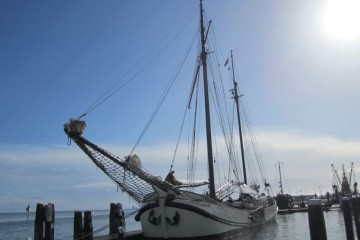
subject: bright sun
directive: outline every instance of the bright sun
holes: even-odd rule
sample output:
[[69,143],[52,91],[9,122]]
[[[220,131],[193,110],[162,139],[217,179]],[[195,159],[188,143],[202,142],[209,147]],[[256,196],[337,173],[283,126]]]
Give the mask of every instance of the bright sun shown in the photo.
[[360,37],[360,0],[330,0],[327,5],[324,12],[323,18],[323,22],[326,33],[339,38],[346,40],[352,40],[356,39]]

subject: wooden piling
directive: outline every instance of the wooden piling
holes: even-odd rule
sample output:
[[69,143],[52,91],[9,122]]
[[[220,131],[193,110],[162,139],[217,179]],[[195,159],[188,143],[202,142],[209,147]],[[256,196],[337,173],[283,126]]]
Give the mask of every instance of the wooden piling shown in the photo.
[[44,217],[45,225],[45,236],[44,240],[54,240],[54,231],[55,215],[55,211],[54,204],[50,203],[49,203],[45,206],[44,210],[45,218]]
[[85,240],[93,240],[93,231],[92,216],[92,212],[90,211],[85,211],[84,214],[84,232]]
[[54,204],[50,203],[49,202],[46,206],[42,205],[44,204],[38,203],[36,208],[36,212],[34,230],[34,240],[54,240],[54,231],[55,211]]
[[84,227],[83,225],[82,216],[82,212],[80,211],[75,211],[74,214],[74,232],[73,236],[74,240],[78,239],[83,236]]
[[115,214],[116,210],[116,204],[114,203],[110,203],[110,207],[109,222],[109,233],[110,235],[115,233],[117,232],[116,225],[116,217],[115,219],[116,212]]
[[360,211],[360,197],[356,197],[351,199],[351,203],[353,207],[354,219],[356,229],[357,237],[359,240],[360,238],[360,221],[359,217]]
[[124,226],[124,215],[122,207],[122,204],[120,203],[114,204],[116,203],[111,203],[110,206],[109,225],[110,225],[109,230],[109,234],[118,234],[118,228]]
[[26,208],[27,214],[27,222],[29,222],[31,208],[29,204]]
[[327,240],[326,227],[322,208],[321,199],[309,199],[308,202],[308,219],[309,223],[310,233],[311,240]]
[[122,203],[117,203],[118,215],[118,222],[119,222],[118,226],[121,227],[125,227],[125,217],[124,210],[122,208]]
[[342,200],[342,207],[344,218],[346,232],[347,240],[354,240],[354,233],[353,228],[351,211],[350,200],[348,197],[343,197]]
[[43,240],[43,232],[44,228],[43,224],[44,220],[44,205],[40,203],[37,203],[35,219],[34,230],[34,240]]

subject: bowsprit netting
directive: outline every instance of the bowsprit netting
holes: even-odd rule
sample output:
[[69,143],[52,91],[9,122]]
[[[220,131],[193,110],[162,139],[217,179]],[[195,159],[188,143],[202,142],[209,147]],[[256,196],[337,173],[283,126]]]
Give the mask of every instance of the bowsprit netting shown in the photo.
[[70,123],[64,125],[64,132],[87,154],[97,167],[99,167],[111,180],[115,182],[120,189],[125,192],[135,201],[139,204],[143,201],[145,196],[155,192],[158,195],[165,195],[169,190],[176,194],[180,194],[179,189],[141,169],[137,166],[126,160],[120,158],[101,148],[83,137],[82,134],[86,126],[85,121],[74,120],[70,120]]

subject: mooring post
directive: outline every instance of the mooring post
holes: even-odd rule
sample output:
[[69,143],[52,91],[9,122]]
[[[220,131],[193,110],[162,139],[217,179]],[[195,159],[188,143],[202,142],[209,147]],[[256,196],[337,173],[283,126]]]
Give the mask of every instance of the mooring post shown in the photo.
[[357,208],[358,212],[357,210],[359,216],[358,217],[358,221],[359,219],[357,226],[356,224],[356,229],[358,237],[359,240],[360,238],[360,196],[357,195],[355,202],[356,202]]
[[44,222],[45,220],[45,235],[44,240],[54,240],[54,229],[55,215],[55,211],[54,204],[50,203],[48,203],[45,207],[44,211],[45,215]]
[[74,237],[73,235],[74,240],[78,239],[83,236],[84,227],[83,225],[82,216],[82,212],[80,211],[75,211],[74,214]]
[[343,197],[342,200],[342,207],[344,218],[346,232],[347,240],[354,240],[354,234],[352,220],[351,209],[350,202],[350,198],[346,197]]
[[117,211],[118,221],[118,229],[117,227],[118,233],[118,238],[119,240],[124,239],[125,223],[125,217],[124,212],[122,208],[122,204],[121,203],[117,203],[117,207],[118,213]]
[[359,219],[360,207],[360,199],[359,197],[355,197],[351,199],[351,203],[353,208],[354,220],[356,229],[357,237],[359,240],[360,238],[360,223]]
[[110,203],[110,207],[109,222],[109,233],[110,235],[113,234],[117,233],[116,218],[116,209],[117,207],[115,203]]
[[84,236],[87,236],[83,239],[88,240],[93,240],[93,231],[92,216],[92,212],[90,211],[85,211],[84,214]]
[[120,203],[114,204],[116,203],[112,203],[111,202],[110,207],[109,223],[110,227],[109,234],[119,234],[119,227],[123,227],[124,225],[124,215],[122,207],[122,204]]
[[26,208],[27,214],[27,222],[29,222],[31,208],[29,204]]
[[311,240],[327,240],[326,227],[322,208],[321,199],[309,199],[308,202],[308,219],[309,223],[310,233]]
[[117,225],[120,227],[124,227],[125,225],[125,219],[124,212],[122,208],[122,204],[121,203],[117,203],[117,211],[118,209],[117,215],[119,224]]
[[44,216],[44,205],[40,203],[37,203],[35,219],[34,232],[34,240],[43,240],[43,234],[44,226],[43,228]]

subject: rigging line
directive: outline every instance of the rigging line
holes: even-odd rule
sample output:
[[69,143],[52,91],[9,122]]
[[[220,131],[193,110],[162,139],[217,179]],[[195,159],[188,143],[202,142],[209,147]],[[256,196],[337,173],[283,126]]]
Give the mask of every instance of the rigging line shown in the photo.
[[[189,111],[188,127],[187,140],[187,155],[188,153],[187,160],[187,181],[190,182],[194,180],[194,172],[191,168],[192,164],[194,160],[193,155],[193,134],[190,133],[194,132],[194,122],[190,121],[196,119],[197,110],[197,97],[198,93],[199,77],[198,73],[201,63],[200,64],[200,59],[198,57],[197,64],[194,70],[193,81],[191,88],[188,104],[187,104]],[[191,100],[193,97],[195,91],[195,101],[194,106],[195,104],[195,108],[194,112],[189,110],[192,109],[191,103],[192,105],[192,100]],[[200,49],[198,44],[197,55],[201,54],[200,53]]]
[[[229,123],[230,123],[229,115],[228,100],[227,94],[225,91],[224,84],[222,76],[220,69],[220,65],[218,59],[218,57],[216,57],[217,62],[213,63],[213,58],[211,58],[211,71],[214,81],[213,79],[213,84],[218,85],[220,86],[216,89],[218,89],[222,90],[218,93],[221,93],[222,99],[222,101],[219,100],[218,103],[222,110],[228,118],[227,119],[228,125],[231,126]],[[215,73],[216,71],[219,79],[218,81],[215,81]],[[217,52],[215,50],[215,55],[218,56]],[[215,69],[219,70],[217,71],[213,70]]]
[[175,149],[172,160],[171,165],[170,171],[171,171],[175,161],[175,159],[177,152],[180,140],[184,125],[188,109],[188,107],[185,107],[185,110],[181,125],[179,133],[178,138]]
[[[200,129],[202,121],[202,112],[198,110],[200,109],[203,104],[199,103],[202,102],[203,98],[200,98],[200,87],[201,83],[200,79],[200,75],[198,75],[199,80],[197,81],[195,93],[195,105],[193,121],[192,125],[191,146],[190,158],[189,173],[191,181],[191,182],[195,182],[195,177],[196,169],[198,158],[198,153],[200,137],[199,138]],[[201,47],[201,39],[199,38],[199,42],[197,52],[199,56],[202,50]]]
[[[223,122],[223,126],[224,130],[227,129],[227,142],[229,155],[231,164],[233,168],[233,172],[236,178],[239,179],[239,173],[238,160],[236,159],[239,159],[235,150],[234,141],[233,129],[234,123],[234,119],[230,114],[231,110],[227,107],[230,106],[227,99],[228,99],[226,92],[225,94],[225,90],[223,80],[219,69],[218,73],[219,75],[223,101],[224,104],[219,104],[220,105],[224,112],[227,117]],[[219,49],[219,47],[216,47],[218,42],[216,38],[215,39],[215,34],[212,34],[212,39],[213,45],[217,48],[215,49]],[[218,61],[219,59],[218,51],[215,51],[216,59],[217,60],[216,65],[220,67],[220,65]],[[221,103],[222,101],[218,100],[219,103]],[[230,170],[230,164],[229,166],[229,172]],[[214,29],[211,30],[214,32]],[[221,48],[220,51],[222,53]],[[231,115],[234,116],[234,114]]]
[[[215,76],[214,65],[217,66],[219,65],[214,64],[214,60],[217,60],[218,58],[209,57],[209,64],[210,74],[214,90],[217,91],[216,82],[217,82]],[[223,157],[219,157],[220,155],[218,147],[217,138],[215,137],[214,139],[214,143],[216,150],[218,173],[220,174],[217,174],[219,183],[221,183],[220,172],[220,165],[219,162],[222,158],[222,162],[224,162]],[[213,96],[214,94],[211,90],[212,101],[218,103],[216,104],[218,105],[214,104],[215,111],[217,110],[219,113],[221,106],[221,101],[215,101]],[[223,121],[222,120],[218,118],[218,120],[221,124],[220,123],[221,128],[222,126]],[[218,134],[214,132],[214,136],[217,136],[218,136]],[[220,81],[221,83],[221,74],[219,74]],[[215,56],[217,56],[216,51],[214,51]],[[213,131],[216,131],[216,128],[213,128]],[[228,164],[223,164],[221,166],[225,166]],[[209,45],[211,45],[211,41],[209,41]],[[220,114],[218,114],[218,117],[222,115]],[[223,129],[221,132],[224,133]],[[221,171],[224,172],[224,169]],[[226,142],[226,138],[224,138],[225,140]],[[219,73],[220,72],[216,71],[217,72]],[[216,94],[215,94],[216,96],[218,95]]]
[[[91,105],[90,106],[79,118],[81,118],[84,116],[85,116],[93,110],[104,101],[109,97],[104,97],[110,92],[118,85],[119,85],[122,80],[134,69],[142,62],[164,41],[169,35],[170,34],[166,34],[160,41],[159,43],[158,43],[139,60],[136,63],[132,65],[128,71],[123,74],[117,82],[116,82],[106,91]],[[122,88],[125,84],[126,86],[126,81],[124,84],[119,87]],[[113,94],[110,94],[110,98],[112,95]],[[130,80],[132,79],[131,77]]]
[[196,160],[195,156],[196,136],[197,130],[196,132],[197,120],[198,98],[196,98],[196,102],[194,115],[193,126],[191,142],[191,146],[190,161],[188,172],[189,174],[190,182],[194,182],[195,176],[195,166],[194,166],[196,162],[195,160]]
[[[235,134],[234,129],[237,124],[238,123],[234,120],[237,119],[237,111],[235,101],[232,101],[232,107],[231,116],[229,124],[230,132],[231,130],[232,141],[234,152],[234,161],[235,169],[234,169],[240,177],[240,174],[243,179],[243,171],[241,171],[239,166],[241,165],[240,162],[239,152],[238,151],[241,151],[240,147],[239,150],[235,152],[235,148],[236,150],[235,143],[237,147],[238,146],[240,145],[240,137],[238,133]],[[238,137],[237,141],[233,138]],[[230,76],[231,78],[231,73]]]
[[[195,181],[195,175],[197,166],[198,156],[199,150],[198,152],[199,147],[199,143],[200,139],[198,136],[195,140],[194,138],[194,144],[193,167],[193,178]],[[200,132],[200,128],[202,125],[202,120],[204,116],[202,114],[204,113],[197,111],[197,115],[198,113],[199,115],[197,122],[194,123],[197,124],[193,127],[196,127],[195,130],[198,134]],[[203,98],[200,98],[200,95],[197,95],[197,109],[200,106],[199,101],[203,102]],[[200,90],[200,87],[198,87],[198,94]],[[200,105],[203,106],[203,105],[204,104]]]
[[[262,176],[262,181],[267,178],[265,173],[265,169],[263,163],[262,164],[262,159],[259,148],[257,144],[256,138],[254,133],[253,132],[251,124],[250,117],[248,113],[249,111],[247,106],[246,101],[243,100],[239,103],[242,105],[241,110],[242,115],[245,121],[245,125],[247,128],[249,134],[248,135],[250,139],[250,142],[252,146],[257,164],[260,172],[261,178]],[[239,89],[239,84],[237,85],[238,89]]]
[[[256,161],[259,169],[262,180],[264,182],[267,177],[264,165],[263,164],[262,158],[259,147],[257,143],[256,137],[254,133],[253,132],[253,128],[252,128],[250,112],[248,109],[247,103],[246,103],[245,99],[241,99],[240,97],[240,104],[242,105],[241,110],[242,108],[242,116],[243,114],[245,120],[245,124],[247,127],[251,141],[250,141],[253,147]],[[238,87],[239,89],[239,85],[238,83]]]
[[[188,127],[187,132],[187,166],[188,166],[190,158],[190,131],[191,127],[190,129],[191,119],[191,113],[190,109],[188,109],[189,113],[188,116],[189,116],[188,118],[187,129]],[[188,173],[187,175],[187,181],[189,178]]]
[[[189,107],[190,109],[191,100],[189,102],[186,107],[185,110],[182,122],[179,133],[177,142],[174,153],[171,165],[170,171],[171,171],[175,161],[175,159],[181,136],[185,122],[185,120]],[[198,73],[199,71],[200,65],[199,61],[197,65],[195,68],[194,73],[193,82],[190,93],[190,97],[189,98],[191,99],[191,97],[193,94],[195,87],[198,85],[199,81],[198,82],[199,77]]]
[[[195,144],[194,144],[196,133],[196,122],[197,120],[198,98],[196,93],[195,102],[194,114],[192,121],[192,123],[190,122],[192,125],[192,130],[189,135],[191,135],[190,141],[191,139],[190,152],[190,157],[189,157],[187,174],[189,182],[193,182],[194,180],[194,148]],[[196,92],[197,94],[198,88],[197,86],[200,84],[196,84]]]
[[[225,181],[229,181],[230,177],[234,171],[230,170],[234,167],[232,166],[233,162],[233,149],[231,141],[231,132],[228,127],[228,116],[226,100],[224,101],[222,78],[221,73],[217,70],[219,80],[215,78],[215,69],[219,69],[219,65],[214,63],[212,57],[211,66],[212,80],[214,92],[212,92],[212,98],[215,103],[216,101],[215,108],[217,112],[217,116],[218,120],[224,140],[225,145],[227,150],[227,155],[228,161],[223,165],[227,165],[228,169],[227,170],[227,177],[225,177]],[[217,56],[215,60],[218,60]],[[217,55],[215,50],[216,57]]]
[[183,57],[171,80],[168,84],[158,103],[150,117],[139,137],[134,146],[130,152],[129,157],[135,150],[135,149],[138,145],[142,139],[145,133],[149,127],[160,108],[165,99],[170,91],[182,68],[191,50],[196,37],[194,37],[190,43],[188,47],[187,51]]
[[[226,146],[230,161],[234,170],[238,169],[237,168],[235,151],[234,150],[234,146],[231,128],[231,123],[227,106],[227,99],[225,95],[223,82],[220,74],[219,78],[220,78],[219,84],[215,81],[214,66],[213,62],[211,60],[210,67],[211,73],[214,92],[211,92],[212,96],[213,102],[218,103],[214,105],[217,112],[218,120],[219,120]],[[239,179],[238,171],[234,171],[235,177]],[[219,91],[219,89],[222,90],[223,91]]]
[[197,132],[199,132],[200,125],[200,121],[197,119],[202,117],[201,116],[201,115],[198,117],[199,111],[198,112],[199,104],[199,80],[196,88],[195,105],[193,122],[192,123],[192,131],[191,140],[190,155],[188,169],[188,175],[191,182],[195,182],[195,174],[197,159],[196,153],[199,145],[199,139],[197,136]]
[[[161,50],[147,63],[136,73],[111,93],[110,92],[113,89],[136,67],[151,53],[167,38],[169,34],[168,34],[157,44],[145,55],[130,68],[118,81],[103,94],[82,114],[77,118],[79,119],[85,116],[101,105],[129,83],[134,79],[141,73],[153,62],[173,43],[189,24],[191,20],[194,16],[195,16],[196,12],[195,10],[192,15],[180,30],[164,47],[162,50]],[[109,93],[110,93],[108,96],[105,95]]]
[[[241,152],[241,138],[245,135],[241,136],[240,136],[238,132],[236,130],[236,134],[234,133],[234,129],[238,124],[239,123],[235,120],[238,118],[236,102],[232,100],[231,101],[232,111],[231,119],[229,119],[229,128],[231,129],[231,133],[232,141],[234,152],[234,172],[235,170],[238,175],[237,176],[241,175],[242,178],[244,178],[244,171],[241,171],[242,166],[240,162],[240,159],[239,154],[243,154]],[[229,83],[232,88],[233,85],[233,77],[231,73],[229,68],[228,67],[229,73]],[[235,95],[234,97],[233,87],[230,91],[232,96],[231,99],[234,99]],[[238,137],[237,141],[233,138]],[[236,152],[235,149],[239,149]],[[240,121],[240,125],[241,123],[243,121]],[[235,143],[236,145],[238,147],[235,147]],[[245,156],[247,156],[246,153]],[[240,127],[242,126],[237,126]]]
[[109,223],[108,225],[106,225],[92,232],[85,235],[81,236],[77,238],[73,238],[76,240],[87,239],[88,237],[101,232],[110,227]]
[[[250,117],[246,111],[245,110],[244,114],[247,126],[250,134],[249,134],[252,140],[251,141],[254,151],[256,160],[259,168],[262,178],[263,182],[267,177],[264,166],[262,160],[262,158],[259,147],[256,140],[255,134],[253,133],[251,124]],[[242,104],[245,108],[247,110],[247,105],[245,101],[240,101],[244,104]]]
[[223,164],[220,164],[220,160],[223,159],[218,156],[220,156],[219,151],[218,145],[217,142],[217,138],[214,138],[214,140],[215,144],[214,142],[215,147],[214,145],[215,150],[216,162],[213,164],[216,164],[217,168],[218,175],[217,173],[217,175],[218,181],[221,187],[223,184],[221,182],[221,175],[220,173],[225,171],[223,169],[221,172],[220,168],[220,165],[223,166]]
[[[211,60],[209,58],[209,70],[211,78],[211,81],[213,88],[210,88],[211,100],[212,100],[214,109],[217,114],[218,120],[220,124],[221,131],[223,134],[223,135],[226,142],[226,138],[224,128],[223,119],[221,118],[219,102],[218,97],[216,84],[214,76],[213,66],[212,57]],[[215,128],[213,128],[213,131],[215,131]],[[214,132],[214,136],[218,136],[215,134]],[[214,142],[216,139],[217,138],[214,138]],[[214,93],[215,95],[217,97],[214,97]],[[228,145],[225,142],[226,146]],[[213,120],[212,122],[214,122]],[[218,104],[215,104],[216,103]],[[216,147],[216,144],[215,145]]]
[[252,161],[247,161],[247,166],[249,170],[249,178],[251,178],[254,182],[258,182],[258,176],[253,173],[255,173],[254,169],[257,167],[259,169],[262,181],[264,181],[262,175],[262,167],[259,163],[258,152],[255,146],[256,142],[256,138],[255,140],[254,135],[252,132],[251,126],[249,126],[249,123],[247,113],[243,105],[243,100],[241,100],[240,105],[241,103],[241,108],[242,112],[241,112],[244,125],[244,131],[246,132],[246,136],[248,136],[248,141],[245,142],[246,146],[246,150],[248,158],[248,159]]
[[[240,159],[238,151],[237,151],[234,153],[235,157],[234,162],[235,160],[236,170],[238,175],[241,175],[241,178],[243,178],[243,172],[241,171],[239,166],[241,165],[240,163]],[[235,137],[234,130],[235,125],[236,125],[235,121],[235,117],[237,117],[236,106],[234,102],[232,109],[232,118],[231,129],[233,136],[234,137]],[[235,144],[236,143],[238,147],[240,140],[235,142],[235,139],[233,144]],[[235,146],[233,146],[234,148],[235,150]],[[235,135],[238,136],[238,134]]]
[[[219,49],[219,51],[223,60],[225,60],[226,59],[224,54],[221,48],[217,46],[219,46],[220,45],[218,40],[217,36],[221,36],[220,34],[216,34],[216,26],[213,24],[211,29],[212,33],[211,35],[214,46],[215,49]],[[218,56],[218,51],[215,52],[217,55]],[[220,59],[220,57],[216,57],[218,58],[216,59]]]

